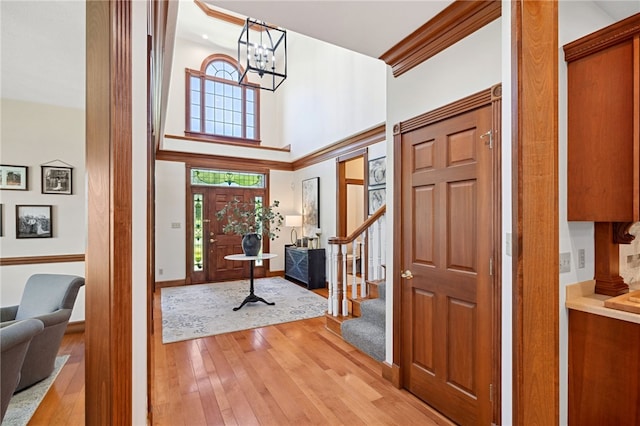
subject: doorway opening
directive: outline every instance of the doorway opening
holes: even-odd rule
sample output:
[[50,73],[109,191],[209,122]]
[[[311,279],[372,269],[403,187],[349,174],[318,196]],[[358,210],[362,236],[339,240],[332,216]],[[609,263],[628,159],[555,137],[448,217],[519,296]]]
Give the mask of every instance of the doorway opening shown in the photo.
[[[266,173],[244,172],[190,168],[189,173],[189,189],[187,199],[187,243],[187,284],[195,284],[240,279],[247,277],[249,272],[247,262],[232,261],[224,258],[228,255],[242,253],[241,235],[223,233],[224,221],[218,221],[216,215],[228,202],[236,199],[241,202],[262,203],[268,202],[267,191],[267,177]],[[266,273],[263,261],[255,261],[254,277],[264,277]],[[262,251],[268,251],[269,239],[262,239]]]

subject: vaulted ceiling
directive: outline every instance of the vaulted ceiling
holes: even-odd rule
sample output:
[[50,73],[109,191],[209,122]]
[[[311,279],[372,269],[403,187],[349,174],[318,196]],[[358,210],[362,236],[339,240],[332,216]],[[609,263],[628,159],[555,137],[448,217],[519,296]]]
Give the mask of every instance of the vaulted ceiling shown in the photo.
[[[1,55],[0,59],[1,95],[5,98],[35,101],[70,107],[84,108],[85,68],[85,9],[83,1],[43,1],[0,0]],[[209,5],[230,10],[241,16],[249,16],[261,19],[295,32],[319,39],[376,58],[450,4],[451,0],[368,1],[360,0],[281,1],[203,0]],[[640,0],[599,0],[594,2],[615,20],[622,19],[640,11]],[[180,17],[178,32],[186,36],[201,37],[203,31],[211,28],[211,20],[200,13],[201,20],[189,15]],[[192,0],[180,0],[190,4]]]

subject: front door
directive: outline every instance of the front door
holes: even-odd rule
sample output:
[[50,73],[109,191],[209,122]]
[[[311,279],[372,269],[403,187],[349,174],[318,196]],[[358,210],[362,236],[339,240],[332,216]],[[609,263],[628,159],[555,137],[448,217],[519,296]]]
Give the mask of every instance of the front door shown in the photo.
[[492,150],[481,136],[491,128],[491,107],[487,106],[404,134],[401,138],[402,160],[402,267],[402,371],[405,387],[457,423],[465,425],[491,425],[492,413],[490,390],[492,371],[492,279],[491,274],[493,201],[492,196]]
[[[195,253],[191,276],[191,283],[213,282],[249,278],[249,262],[233,261],[223,259],[226,255],[242,253],[241,236],[233,234],[225,234],[222,229],[225,221],[217,221],[216,212],[222,209],[226,203],[236,198],[243,202],[255,200],[256,196],[265,200],[266,191],[262,189],[252,189],[232,187],[193,187],[192,194],[202,196],[202,231],[193,231],[191,238],[191,243]],[[254,272],[254,277],[265,277],[264,265],[257,263]],[[200,237],[201,249],[197,249]],[[269,244],[267,239],[263,244]],[[200,258],[196,256],[201,252]]]

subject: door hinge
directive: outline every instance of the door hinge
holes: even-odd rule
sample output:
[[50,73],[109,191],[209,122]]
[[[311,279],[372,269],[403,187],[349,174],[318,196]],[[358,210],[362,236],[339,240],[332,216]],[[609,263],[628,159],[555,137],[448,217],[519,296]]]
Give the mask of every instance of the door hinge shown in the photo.
[[489,148],[492,149],[493,147],[493,132],[494,131],[490,130],[480,136],[482,137],[480,138],[484,138],[488,137],[489,138],[488,142],[486,141],[485,140],[485,145],[489,145]]
[[489,275],[492,276],[493,276],[493,259],[494,258],[490,257],[489,262]]
[[489,396],[490,402],[493,402],[493,384],[490,384],[489,389]]

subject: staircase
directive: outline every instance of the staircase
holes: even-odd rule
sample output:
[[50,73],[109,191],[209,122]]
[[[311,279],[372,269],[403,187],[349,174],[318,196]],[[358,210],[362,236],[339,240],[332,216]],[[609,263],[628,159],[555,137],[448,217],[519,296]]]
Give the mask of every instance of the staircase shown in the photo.
[[[328,240],[329,256],[329,287],[328,308],[326,317],[328,329],[339,335],[346,341],[378,361],[385,360],[386,282],[384,269],[386,249],[384,231],[384,225],[386,206],[382,206],[349,236],[343,237],[333,237]],[[351,268],[348,268],[348,258],[351,258]],[[356,282],[359,275],[360,283]]]
[[343,339],[378,361],[384,361],[385,357],[385,332],[386,304],[386,285],[383,280],[376,284],[377,288],[377,298],[371,298],[372,290],[370,293],[370,298],[361,300],[352,301],[354,313],[358,311],[357,307],[359,306],[360,316],[344,320],[341,325],[341,334]]

